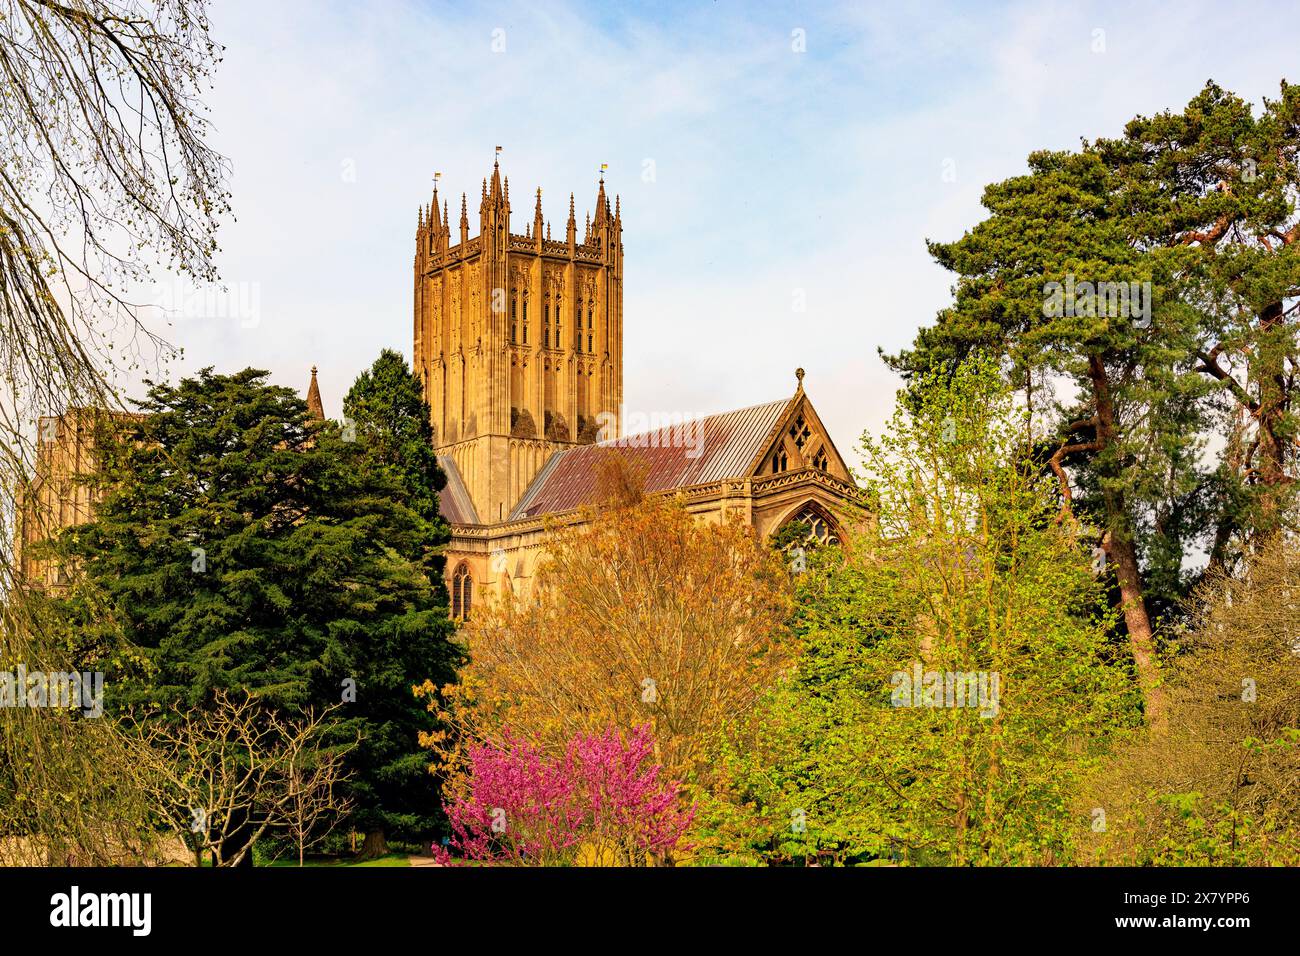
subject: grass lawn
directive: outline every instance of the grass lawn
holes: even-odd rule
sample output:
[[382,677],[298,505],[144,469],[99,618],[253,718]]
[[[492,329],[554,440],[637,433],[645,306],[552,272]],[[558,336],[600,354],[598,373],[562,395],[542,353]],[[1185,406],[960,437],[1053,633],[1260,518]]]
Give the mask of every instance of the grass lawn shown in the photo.
[[[339,866],[344,867],[405,867],[410,866],[407,853],[392,853],[385,856],[359,863],[345,858],[315,857],[308,857],[304,862],[305,867]],[[277,867],[297,867],[298,863],[296,857],[282,859],[271,862],[268,866]]]

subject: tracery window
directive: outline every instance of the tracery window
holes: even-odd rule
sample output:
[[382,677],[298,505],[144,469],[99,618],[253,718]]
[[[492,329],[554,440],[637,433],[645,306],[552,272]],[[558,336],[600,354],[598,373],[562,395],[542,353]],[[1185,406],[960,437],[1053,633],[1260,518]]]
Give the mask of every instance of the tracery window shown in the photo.
[[472,606],[473,579],[467,565],[463,562],[457,569],[453,576],[451,594],[451,615],[454,619],[463,620],[469,616]]
[[837,532],[827,520],[823,512],[818,508],[810,504],[803,507],[786,525],[802,525],[809,530],[804,542],[822,546],[831,545],[836,545],[840,543]]

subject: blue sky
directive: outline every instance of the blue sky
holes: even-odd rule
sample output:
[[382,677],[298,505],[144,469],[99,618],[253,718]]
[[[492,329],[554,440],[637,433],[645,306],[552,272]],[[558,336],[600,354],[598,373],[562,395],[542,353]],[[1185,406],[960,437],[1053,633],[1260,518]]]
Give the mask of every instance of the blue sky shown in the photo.
[[220,268],[232,287],[255,290],[259,319],[180,317],[167,332],[187,353],[177,369],[267,367],[276,382],[302,389],[316,363],[328,413],[339,415],[346,386],[387,345],[410,355],[413,236],[417,205],[428,200],[437,169],[445,197],[468,191],[474,232],[478,190],[498,144],[511,185],[517,232],[531,219],[534,190],[543,187],[545,215],[561,234],[572,190],[580,219],[593,205],[599,164],[608,162],[607,187],[622,196],[625,256],[625,397],[629,411],[705,413],[769,401],[793,391],[795,366],[807,368],[806,387],[846,456],[863,430],[881,426],[898,385],[876,354],[904,347],[948,300],[951,277],[929,260],[925,239],[952,239],[980,220],[982,186],[1019,173],[1030,150],[1075,147],[1081,138],[1117,134],[1129,117],[1183,106],[1209,78],[1254,101],[1274,93],[1294,55],[1294,8],[1257,3],[1230,15],[1214,4],[764,4],[735,2],[634,4],[373,2],[367,3],[217,0],[213,36],[227,48],[209,99],[217,146],[232,160],[235,220],[222,229]]

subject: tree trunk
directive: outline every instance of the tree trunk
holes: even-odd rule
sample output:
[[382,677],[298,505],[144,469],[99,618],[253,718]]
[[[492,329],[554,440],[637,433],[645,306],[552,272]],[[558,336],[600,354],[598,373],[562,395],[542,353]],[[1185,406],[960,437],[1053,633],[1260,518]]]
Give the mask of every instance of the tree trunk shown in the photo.
[[371,860],[387,855],[389,851],[384,830],[380,829],[375,829],[366,832],[358,860]]
[[1136,550],[1132,540],[1107,534],[1106,551],[1115,565],[1120,592],[1122,609],[1149,725],[1155,728],[1164,728],[1164,694],[1160,686],[1155,654],[1153,633],[1142,593]]
[[[1160,687],[1156,664],[1153,630],[1145,603],[1136,548],[1131,533],[1132,526],[1121,490],[1103,490],[1108,528],[1102,543],[1107,555],[1115,566],[1121,598],[1121,604],[1148,722],[1153,727],[1162,727],[1164,718],[1163,693]],[[1103,451],[1113,444],[1116,432],[1114,407],[1109,387],[1108,373],[1100,356],[1089,356],[1089,373],[1093,387],[1097,416],[1097,438]]]
[[[225,835],[221,840],[220,849],[220,860],[224,865],[236,868],[252,868],[254,864],[251,842],[254,838],[254,824],[246,811],[234,811],[231,815],[231,822]],[[231,863],[236,857],[240,857],[237,862]],[[214,853],[214,867],[217,864]],[[239,854],[246,849],[242,856]]]
[[1258,332],[1255,351],[1256,361],[1251,373],[1258,383],[1259,405],[1256,415],[1258,430],[1258,451],[1256,465],[1259,483],[1264,486],[1260,496],[1259,537],[1265,541],[1275,536],[1281,524],[1281,497],[1288,482],[1286,441],[1281,434],[1289,404],[1285,367],[1289,350],[1290,330],[1285,326],[1283,302],[1269,304],[1259,315]]

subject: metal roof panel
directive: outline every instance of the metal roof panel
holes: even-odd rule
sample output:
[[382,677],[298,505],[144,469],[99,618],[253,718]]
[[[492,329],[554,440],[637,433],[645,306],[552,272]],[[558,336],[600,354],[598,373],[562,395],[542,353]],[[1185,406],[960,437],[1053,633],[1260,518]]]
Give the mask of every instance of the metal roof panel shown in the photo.
[[692,420],[604,442],[567,449],[553,455],[535,478],[509,516],[509,521],[572,510],[595,502],[598,491],[598,468],[605,455],[612,451],[622,453],[643,476],[645,492],[654,493],[731,478],[748,477],[748,467],[762,451],[790,401],[786,399]]

